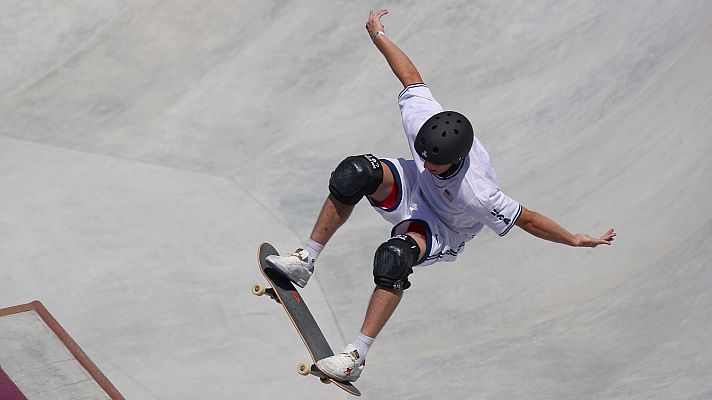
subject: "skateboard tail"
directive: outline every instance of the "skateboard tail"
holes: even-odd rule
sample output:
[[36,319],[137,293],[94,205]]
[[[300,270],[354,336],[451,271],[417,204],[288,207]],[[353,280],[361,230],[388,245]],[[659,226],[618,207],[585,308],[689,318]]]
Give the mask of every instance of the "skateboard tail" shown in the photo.
[[355,396],[361,396],[360,392],[351,382],[347,381],[342,381],[335,378],[320,370],[316,364],[313,364],[311,367],[313,375],[320,377],[320,379],[326,379],[332,382],[344,390],[351,394]]

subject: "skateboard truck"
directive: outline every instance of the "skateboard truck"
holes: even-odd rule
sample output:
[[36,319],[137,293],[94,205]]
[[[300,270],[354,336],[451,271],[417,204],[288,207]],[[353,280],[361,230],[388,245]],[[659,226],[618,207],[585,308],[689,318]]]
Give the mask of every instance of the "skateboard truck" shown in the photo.
[[254,283],[252,286],[252,293],[257,296],[261,296],[265,294],[266,294],[272,299],[278,303],[281,303],[275,292],[273,288],[268,288],[264,286],[266,285],[259,283]]
[[302,363],[298,365],[298,373],[303,376],[313,375],[319,377],[320,381],[325,384],[329,384],[332,380],[323,374],[318,368],[315,364],[307,363]]

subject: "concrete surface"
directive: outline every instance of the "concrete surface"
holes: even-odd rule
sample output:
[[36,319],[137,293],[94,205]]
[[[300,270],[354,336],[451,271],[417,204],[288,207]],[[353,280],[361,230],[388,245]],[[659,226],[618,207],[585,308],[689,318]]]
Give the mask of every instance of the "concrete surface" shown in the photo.
[[[712,3],[708,1],[571,1],[503,2],[195,1],[5,2],[0,24],[0,307],[41,299],[127,399],[185,399],[270,398],[286,392],[291,399],[345,398],[338,389],[296,375],[296,365],[308,356],[280,307],[249,294],[249,285],[260,277],[255,265],[256,245],[267,240],[286,251],[303,244],[323,200],[330,171],[345,155],[372,152],[380,156],[408,155],[395,98],[401,87],[362,28],[369,10],[386,6],[385,31],[411,57],[441,104],[470,116],[508,194],[573,231],[600,234],[612,226],[620,233],[614,246],[590,250],[569,248],[535,239],[517,228],[502,239],[487,231],[470,243],[458,262],[418,271],[399,309],[374,346],[358,386],[367,398],[534,399],[706,399],[712,397],[711,243],[712,151]],[[334,348],[349,342],[357,332],[372,286],[372,251],[388,236],[389,226],[363,203],[326,249],[304,294]]]

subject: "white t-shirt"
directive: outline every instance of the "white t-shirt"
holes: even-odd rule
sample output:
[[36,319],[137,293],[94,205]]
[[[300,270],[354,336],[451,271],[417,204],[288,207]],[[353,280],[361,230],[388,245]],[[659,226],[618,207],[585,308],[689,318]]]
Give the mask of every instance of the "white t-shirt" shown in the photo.
[[449,227],[458,232],[475,236],[486,225],[499,235],[504,236],[514,225],[521,212],[521,205],[500,190],[498,179],[487,152],[480,142],[475,138],[471,150],[456,172],[446,179],[433,175],[424,168],[424,163],[415,150],[414,144],[418,131],[428,118],[443,110],[442,106],[435,100],[427,86],[421,83],[407,86],[400,94],[398,98],[404,128],[414,160],[419,170],[418,181],[423,198],[442,221]]

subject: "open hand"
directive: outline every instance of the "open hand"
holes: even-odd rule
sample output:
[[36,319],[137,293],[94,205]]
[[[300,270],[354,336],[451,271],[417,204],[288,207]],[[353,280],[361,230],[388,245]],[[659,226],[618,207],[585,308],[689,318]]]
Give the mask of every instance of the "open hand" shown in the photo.
[[582,234],[575,234],[576,240],[575,245],[578,247],[595,247],[602,244],[611,245],[616,235],[615,230],[610,228],[604,235],[599,238],[595,238],[588,235]]
[[380,18],[388,13],[388,9],[382,9],[377,11],[370,11],[366,24],[366,28],[368,32],[371,37],[378,31],[384,32],[384,27],[380,21]]

